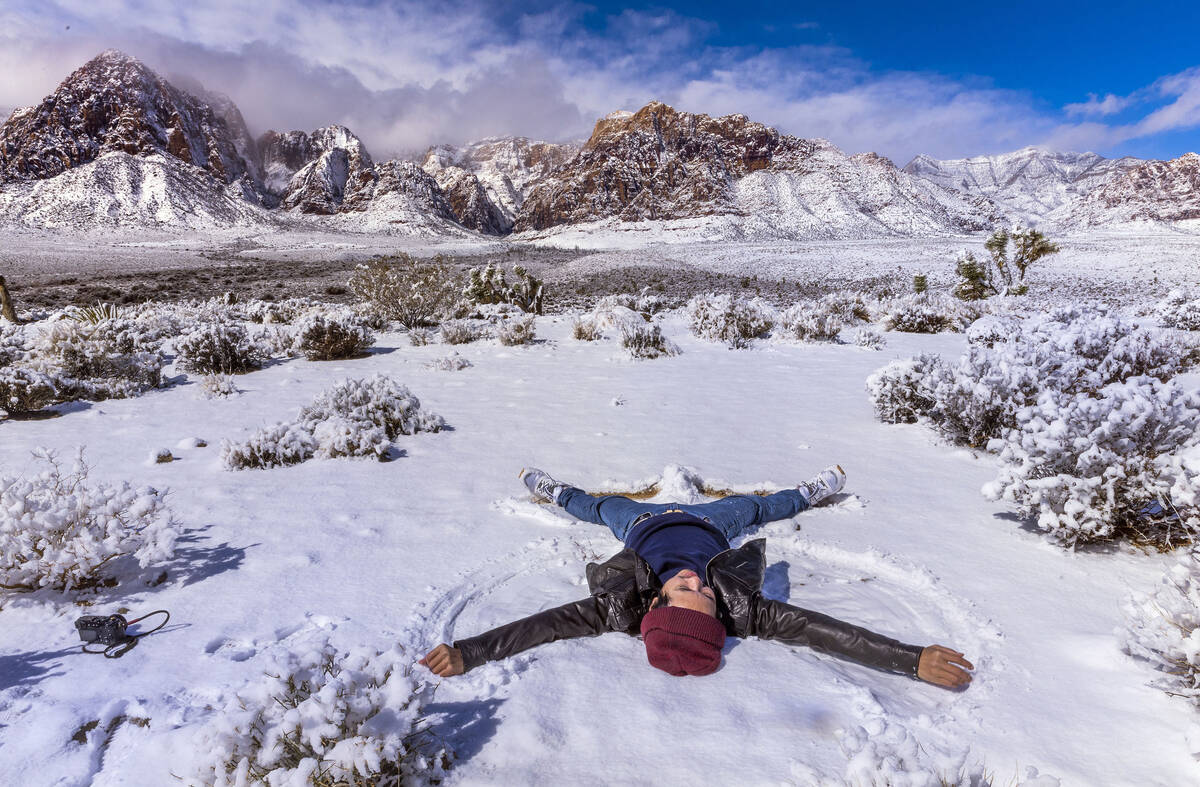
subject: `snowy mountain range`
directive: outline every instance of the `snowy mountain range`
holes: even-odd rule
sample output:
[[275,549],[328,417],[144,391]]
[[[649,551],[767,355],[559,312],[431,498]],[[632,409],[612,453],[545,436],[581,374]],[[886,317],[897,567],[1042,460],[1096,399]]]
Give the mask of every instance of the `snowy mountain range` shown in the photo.
[[268,131],[254,138],[234,103],[225,96],[181,91],[130,56],[109,49],[77,70],[37,107],[16,109],[0,127],[0,223],[38,228],[177,227],[312,225],[352,231],[431,234],[539,235],[567,228],[645,223],[711,227],[721,236],[801,239],[939,236],[975,233],[1015,221],[1066,230],[1134,221],[1165,223],[1200,217],[1200,159],[1194,153],[1169,162],[1109,159],[1090,153],[1056,153],[1029,148],[1003,155],[944,161],[918,155],[902,169],[875,153],[847,155],[826,140],[792,137],[738,114],[715,118],[652,102],[636,112],[616,112],[598,121],[590,137],[580,144],[558,144],[518,138],[492,138],[461,147],[442,145],[429,149],[419,164],[401,159],[377,163],[350,129],[336,124],[312,131]]

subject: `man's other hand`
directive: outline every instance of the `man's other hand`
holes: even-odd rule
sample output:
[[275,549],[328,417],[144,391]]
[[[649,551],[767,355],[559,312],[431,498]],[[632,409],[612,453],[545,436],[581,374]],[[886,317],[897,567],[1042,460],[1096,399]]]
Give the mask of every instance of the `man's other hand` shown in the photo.
[[918,670],[918,678],[927,682],[949,688],[964,688],[972,681],[972,675],[966,670],[973,670],[974,666],[964,658],[963,654],[941,645],[932,645],[924,648],[919,659]]
[[[419,662],[441,677],[448,677],[465,673],[463,657],[460,650],[443,643],[434,648],[423,658]],[[925,659],[922,655],[922,664]]]

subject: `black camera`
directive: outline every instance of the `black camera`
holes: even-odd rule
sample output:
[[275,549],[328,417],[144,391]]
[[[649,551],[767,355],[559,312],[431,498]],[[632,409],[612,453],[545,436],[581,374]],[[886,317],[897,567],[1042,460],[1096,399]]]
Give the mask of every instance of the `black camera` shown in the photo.
[[86,643],[99,643],[107,646],[121,643],[128,639],[127,631],[128,623],[120,613],[107,616],[83,616],[76,621],[75,625],[82,640]]

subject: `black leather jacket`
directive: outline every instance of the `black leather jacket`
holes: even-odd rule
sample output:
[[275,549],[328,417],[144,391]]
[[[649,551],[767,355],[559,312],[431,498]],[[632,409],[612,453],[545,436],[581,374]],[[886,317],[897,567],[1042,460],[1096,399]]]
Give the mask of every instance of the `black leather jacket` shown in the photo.
[[[765,539],[756,539],[718,554],[709,561],[706,570],[708,584],[713,588],[717,603],[717,616],[730,636],[769,639],[792,645],[803,645],[877,668],[916,677],[921,647],[906,644],[818,613],[762,597],[761,589],[765,567]],[[523,618],[474,637],[456,641],[453,645],[461,651],[466,671],[551,641],[616,631],[637,636],[642,618],[661,589],[661,582],[643,559],[627,548],[603,563],[589,563],[586,570],[591,596]]]

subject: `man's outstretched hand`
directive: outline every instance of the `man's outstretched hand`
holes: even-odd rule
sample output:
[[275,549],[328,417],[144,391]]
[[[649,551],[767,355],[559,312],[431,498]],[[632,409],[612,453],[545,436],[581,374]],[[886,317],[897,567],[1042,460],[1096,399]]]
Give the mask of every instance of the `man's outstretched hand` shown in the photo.
[[442,677],[448,677],[465,673],[463,657],[460,650],[443,643],[431,650],[419,663],[426,666],[433,672]]
[[922,680],[948,688],[964,688],[972,681],[972,675],[966,670],[973,670],[974,666],[964,658],[963,654],[941,645],[932,645],[924,648],[919,659],[917,676]]

